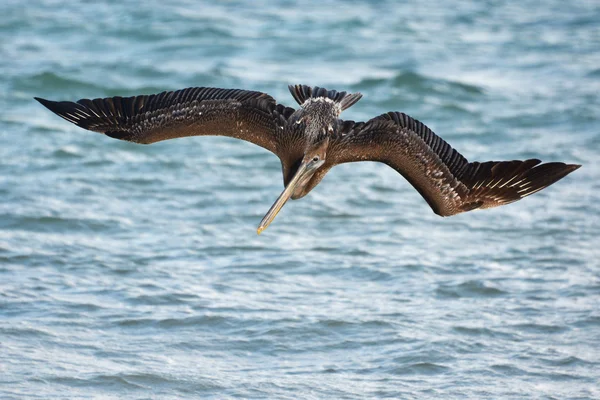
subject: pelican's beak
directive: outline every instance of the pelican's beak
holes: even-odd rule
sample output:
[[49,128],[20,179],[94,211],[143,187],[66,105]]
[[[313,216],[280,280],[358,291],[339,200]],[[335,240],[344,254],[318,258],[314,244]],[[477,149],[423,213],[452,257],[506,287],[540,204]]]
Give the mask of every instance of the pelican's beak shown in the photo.
[[294,192],[295,189],[298,184],[305,176],[314,172],[316,168],[309,162],[302,162],[293,178],[269,210],[262,220],[257,230],[257,234],[261,235],[261,232],[265,230],[274,219],[278,213]]

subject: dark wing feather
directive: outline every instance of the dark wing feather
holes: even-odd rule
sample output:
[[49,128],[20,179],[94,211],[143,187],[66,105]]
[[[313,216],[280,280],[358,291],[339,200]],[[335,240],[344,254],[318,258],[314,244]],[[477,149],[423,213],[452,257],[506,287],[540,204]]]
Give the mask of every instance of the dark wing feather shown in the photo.
[[254,143],[276,153],[285,121],[294,110],[277,104],[271,96],[260,92],[231,89],[197,87],[151,95],[90,99],[82,99],[76,102],[57,102],[36,98],[43,105],[61,117],[85,129],[103,133],[113,138],[146,144],[164,140],[188,136],[205,135],[214,135],[234,137]]
[[379,161],[391,166],[405,177],[426,200],[434,212],[442,216],[448,216],[479,208],[489,208],[511,203],[545,188],[577,169],[581,165],[572,165],[556,162],[541,164],[540,160],[510,161],[470,162],[422,123],[402,113],[389,112],[364,123],[355,123],[351,121],[342,121],[339,127],[338,133],[328,152],[328,162],[335,164],[357,161]]

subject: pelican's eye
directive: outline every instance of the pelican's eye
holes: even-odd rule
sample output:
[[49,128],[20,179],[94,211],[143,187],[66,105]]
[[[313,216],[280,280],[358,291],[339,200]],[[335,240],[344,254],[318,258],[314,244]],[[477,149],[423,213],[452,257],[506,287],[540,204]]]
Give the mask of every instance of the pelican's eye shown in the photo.
[[321,159],[320,158],[319,156],[314,156],[316,157],[313,157],[312,161],[316,163],[317,162]]

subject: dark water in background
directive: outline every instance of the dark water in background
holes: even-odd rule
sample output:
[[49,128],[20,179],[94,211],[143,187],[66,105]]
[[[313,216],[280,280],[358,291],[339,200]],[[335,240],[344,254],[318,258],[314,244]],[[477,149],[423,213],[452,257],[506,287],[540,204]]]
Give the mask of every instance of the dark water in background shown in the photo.
[[[108,2],[4,1],[0,4],[0,398],[284,398],[288,399],[449,398],[600,399],[600,213],[600,3],[594,1],[452,2],[350,2],[342,1],[280,2]],[[258,237],[255,228],[282,188],[279,159],[259,147],[225,138],[190,138],[144,146],[129,144],[78,129],[42,108],[31,98],[71,99],[159,92],[191,86],[236,87],[266,91],[285,104],[294,105],[286,87],[296,82],[364,93],[364,98],[343,116],[360,121],[390,110],[403,111],[423,121],[471,160],[529,158],[580,163],[585,167],[547,190],[510,206],[443,219],[436,216],[406,181],[385,165],[367,163],[339,166],[304,200],[289,203],[268,230]]]

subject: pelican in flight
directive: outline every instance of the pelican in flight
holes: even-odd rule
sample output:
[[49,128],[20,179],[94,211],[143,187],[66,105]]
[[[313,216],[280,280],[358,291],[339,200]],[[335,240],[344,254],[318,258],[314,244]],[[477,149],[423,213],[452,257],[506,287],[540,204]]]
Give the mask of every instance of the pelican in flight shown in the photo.
[[511,203],[544,189],[580,167],[580,165],[557,162],[542,163],[537,159],[505,161],[470,162],[422,123],[401,112],[388,112],[365,122],[340,120],[340,114],[361,99],[361,94],[300,85],[290,85],[289,90],[300,107],[296,110],[277,103],[273,97],[257,91],[197,87],[151,95],[89,99],[58,102],[35,98],[43,105],[61,117],[85,129],[102,133],[113,138],[144,144],[187,136],[214,135],[233,137],[254,143],[276,154],[281,161],[284,189],[258,226],[258,234],[266,229],[289,198],[300,199],[309,193],[336,164],[363,161],[379,161],[395,169],[418,191],[437,215],[448,216],[468,211],[495,207]]

